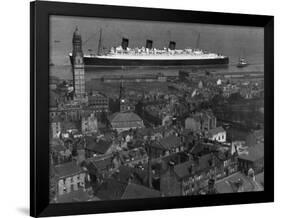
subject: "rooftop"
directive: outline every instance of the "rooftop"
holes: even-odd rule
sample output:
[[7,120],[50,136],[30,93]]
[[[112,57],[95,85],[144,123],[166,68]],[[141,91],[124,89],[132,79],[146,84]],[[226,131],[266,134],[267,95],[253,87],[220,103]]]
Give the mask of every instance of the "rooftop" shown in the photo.
[[120,155],[121,160],[125,163],[127,162],[139,160],[144,158],[148,158],[147,153],[143,147],[141,147],[137,148],[131,149],[127,151],[123,151]]
[[98,186],[95,192],[95,195],[102,200],[116,200],[121,199],[122,196],[126,189],[127,185],[127,183],[118,181],[114,179],[106,179]]
[[129,183],[118,181],[114,179],[107,179],[97,188],[96,192],[96,196],[102,200],[111,200],[126,199],[147,198],[160,197],[161,195],[159,191],[140,185],[132,183]]
[[54,167],[55,173],[55,175],[59,177],[60,178],[64,177],[68,177],[78,174],[83,171],[77,164],[76,162],[69,162],[67,163],[61,164]]
[[63,121],[61,124],[61,128],[64,130],[70,130],[77,129],[78,123],[77,122],[67,121]]
[[260,173],[255,176],[255,180],[260,184],[263,186],[264,186],[264,172]]
[[67,148],[62,144],[54,144],[56,145],[51,145],[50,147],[52,151],[58,152],[65,151]]
[[147,171],[145,168],[144,170],[137,168],[135,168],[127,166],[121,165],[118,169],[118,171],[115,175],[114,173],[114,178],[120,181],[124,182],[128,182],[129,178],[131,178],[133,174],[133,178],[134,183],[143,184],[146,180],[147,175]]
[[250,178],[239,172],[235,173],[230,176],[216,182],[215,187],[218,193],[230,193],[241,192],[241,191],[245,192],[256,191],[260,191],[259,187],[256,186]]
[[132,112],[116,112],[118,113],[114,113],[109,119],[113,128],[143,128],[144,126],[141,118],[136,114]]
[[191,172],[193,165],[194,167],[194,161],[191,160],[177,165],[174,167],[174,171],[177,176],[181,179],[191,174],[192,174],[192,170]]
[[159,141],[161,142],[159,142],[161,146],[165,149],[169,149],[177,147],[179,147],[181,143],[181,141],[180,137],[178,137],[174,135],[170,135],[170,136],[164,138]]
[[78,189],[80,190],[69,192],[71,193],[66,193],[62,195],[59,195],[57,199],[57,202],[55,203],[63,203],[74,202],[78,202],[89,201],[91,199],[87,192],[86,192],[81,189]]
[[146,198],[150,198],[161,197],[161,193],[158,191],[144,186],[132,183],[129,183],[126,188],[122,196],[122,199],[133,199],[140,198],[138,199]]
[[264,144],[262,143],[260,143],[253,147],[249,147],[248,150],[248,152],[246,153],[241,154],[237,157],[240,159],[251,161],[253,162],[258,160],[264,158]]
[[138,121],[142,121],[142,119],[136,114],[132,112],[117,112],[113,114],[112,114],[110,118],[110,121],[113,122],[127,122]]
[[111,155],[105,155],[107,156],[99,157],[95,157],[87,159],[87,162],[90,162],[94,168],[99,171],[107,170],[112,164],[112,160],[113,156]]
[[222,128],[224,127],[217,127],[215,128],[214,128],[208,131],[208,134],[211,136],[215,135],[222,132],[224,132],[226,131]]
[[107,152],[107,151],[111,146],[112,145],[111,141],[103,140],[105,139],[96,140],[96,138],[92,137],[86,137],[86,147],[87,149],[99,154],[103,154]]

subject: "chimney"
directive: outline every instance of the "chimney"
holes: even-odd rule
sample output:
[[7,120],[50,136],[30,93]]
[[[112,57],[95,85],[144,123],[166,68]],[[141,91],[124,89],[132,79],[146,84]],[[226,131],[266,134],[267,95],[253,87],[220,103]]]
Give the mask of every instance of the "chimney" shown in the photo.
[[148,163],[148,170],[147,168],[148,172],[148,187],[151,188],[152,188],[152,178],[151,165],[151,161],[149,156]]
[[151,49],[153,48],[153,41],[151,40],[146,40],[146,48]]
[[151,142],[149,141],[150,142],[146,143],[145,147],[146,147],[148,158],[148,165],[147,174],[148,172],[147,176],[148,180],[148,184],[147,184],[149,188],[152,188],[152,174],[151,170],[152,172],[151,165],[151,148],[149,144],[147,144]]
[[123,50],[127,50],[129,43],[129,39],[125,38],[122,38],[122,44],[121,45]]
[[251,167],[248,171],[248,177],[252,179],[254,182],[255,180],[255,173],[253,169]]
[[168,166],[171,173],[174,169],[175,163],[175,162],[171,160],[168,162]]
[[171,50],[175,50],[176,46],[176,42],[172,41],[170,41],[169,44],[169,49]]
[[212,178],[211,177],[208,181],[208,193],[210,194],[214,194],[215,192],[215,180]]

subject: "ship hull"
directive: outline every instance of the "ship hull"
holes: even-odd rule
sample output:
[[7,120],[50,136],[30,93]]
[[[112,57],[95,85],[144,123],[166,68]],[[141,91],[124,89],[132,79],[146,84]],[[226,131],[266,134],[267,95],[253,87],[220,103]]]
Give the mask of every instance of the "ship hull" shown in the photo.
[[[201,59],[123,59],[117,58],[119,59],[110,58],[88,57],[84,57],[84,64],[87,66],[101,66],[116,67],[121,66],[119,67],[128,66],[175,66],[196,65],[226,65],[230,62],[229,61],[228,57],[223,58]],[[71,63],[73,63],[72,60],[72,56],[70,56]]]

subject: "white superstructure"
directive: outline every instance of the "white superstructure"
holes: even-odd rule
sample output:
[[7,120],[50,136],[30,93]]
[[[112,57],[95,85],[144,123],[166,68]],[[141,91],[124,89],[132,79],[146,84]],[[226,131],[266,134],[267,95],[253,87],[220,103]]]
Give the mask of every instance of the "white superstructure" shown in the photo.
[[136,48],[134,49],[128,48],[125,50],[120,46],[116,48],[111,48],[110,52],[104,55],[93,55],[95,54],[84,55],[84,57],[91,57],[107,59],[142,59],[146,60],[157,59],[162,60],[169,59],[169,60],[173,59],[177,60],[178,59],[182,60],[184,59],[188,60],[193,59],[212,59],[225,58],[225,56],[214,53],[209,53],[202,50],[197,50],[188,48],[183,50],[175,49],[176,50],[171,50],[168,48],[163,48],[162,50],[154,48],[150,49],[144,47],[140,48]]

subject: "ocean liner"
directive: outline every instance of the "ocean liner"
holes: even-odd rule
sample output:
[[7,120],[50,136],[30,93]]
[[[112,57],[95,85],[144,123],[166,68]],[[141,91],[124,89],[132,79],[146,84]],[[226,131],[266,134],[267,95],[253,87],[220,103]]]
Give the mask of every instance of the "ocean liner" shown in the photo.
[[[105,52],[102,51],[101,38],[102,32],[100,32],[100,37],[98,46],[98,50],[97,54],[84,54],[83,59],[86,66],[122,67],[131,66],[169,66],[202,65],[227,65],[229,62],[229,58],[226,56],[220,54],[207,52],[200,49],[194,49],[190,48],[182,49],[176,49],[176,42],[170,41],[167,48],[159,49],[153,48],[153,40],[146,40],[146,46],[139,48],[129,48],[129,39],[125,38],[122,38],[122,42],[120,46],[116,47],[112,47],[109,51]],[[71,63],[73,63],[72,53],[69,54]],[[197,40],[197,46],[199,43],[197,38]]]

